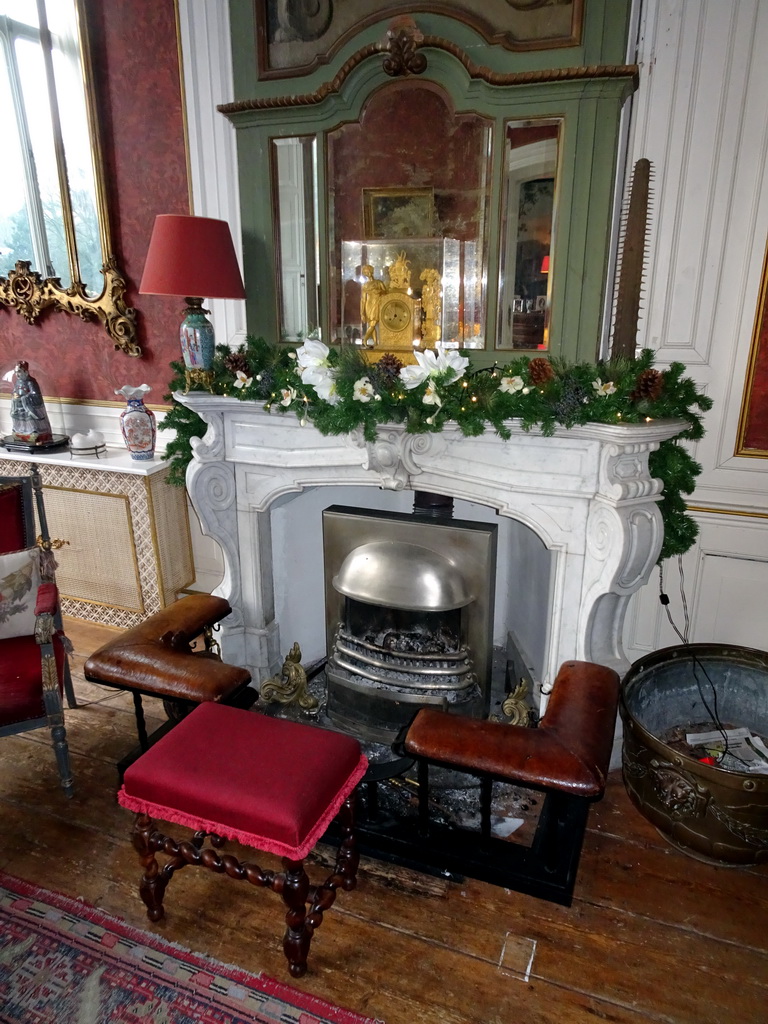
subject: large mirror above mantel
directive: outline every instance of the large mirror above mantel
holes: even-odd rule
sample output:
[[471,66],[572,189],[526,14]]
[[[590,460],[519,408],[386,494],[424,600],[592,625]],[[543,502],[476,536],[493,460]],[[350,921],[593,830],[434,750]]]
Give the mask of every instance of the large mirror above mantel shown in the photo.
[[[473,63],[474,29],[449,17],[416,11],[411,19],[365,26],[312,75],[297,75],[293,92],[286,80],[259,81],[245,3],[232,0],[236,88],[241,98],[220,108],[237,128],[246,280],[259,281],[258,296],[249,288],[248,326],[250,333],[293,343],[311,334],[328,342],[405,351],[432,346],[437,341],[474,350],[479,364],[500,358],[500,350],[546,351],[572,359],[595,359],[603,325],[621,108],[632,89],[636,68],[622,64],[629,4],[587,0],[582,45],[521,55],[487,48],[488,65]],[[399,293],[388,322],[371,334],[361,294],[371,280],[381,294]]]
[[[330,341],[361,343],[371,319],[360,301],[367,282],[364,267],[381,290],[382,317],[376,334],[367,342],[373,350],[403,352],[413,348],[430,347],[439,339],[453,346],[484,349],[484,320],[489,210],[492,175],[492,120],[474,112],[456,112],[447,92],[419,76],[384,84],[369,97],[358,121],[346,123],[328,132]],[[399,303],[401,318],[387,322],[388,297]],[[429,297],[437,281],[440,295]],[[396,276],[400,262],[404,264],[400,277]]]

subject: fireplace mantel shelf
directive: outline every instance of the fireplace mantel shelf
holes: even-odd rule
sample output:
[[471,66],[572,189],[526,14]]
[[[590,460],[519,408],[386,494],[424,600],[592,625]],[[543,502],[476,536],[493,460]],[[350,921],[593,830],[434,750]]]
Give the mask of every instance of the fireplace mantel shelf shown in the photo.
[[662,441],[680,433],[686,425],[677,419],[636,424],[586,424],[545,436],[537,428],[526,432],[517,420],[508,423],[512,436],[506,441],[492,433],[466,438],[455,424],[433,434],[409,434],[403,425],[382,425],[375,443],[366,442],[359,430],[343,436],[325,436],[308,424],[303,427],[293,413],[267,412],[260,403],[194,392],[173,397],[200,415],[209,427],[203,438],[193,440],[193,459],[187,471],[187,487],[205,533],[217,540],[224,551],[225,577],[217,592],[228,599],[234,610],[224,630],[225,657],[248,666],[257,682],[276,673],[281,662],[273,599],[270,506],[310,487],[343,485],[431,491],[486,505],[532,529],[553,555],[551,620],[542,680],[553,680],[560,663],[571,658],[591,660],[625,671],[628,664],[620,641],[628,597],[647,581],[661,547],[663,529],[658,506],[662,483],[649,475],[648,456]]

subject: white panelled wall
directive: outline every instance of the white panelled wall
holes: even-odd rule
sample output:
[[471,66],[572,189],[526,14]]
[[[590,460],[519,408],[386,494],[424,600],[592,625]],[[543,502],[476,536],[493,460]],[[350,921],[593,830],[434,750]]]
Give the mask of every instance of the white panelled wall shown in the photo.
[[[185,104],[189,168],[192,195],[191,213],[228,221],[242,269],[242,252],[238,179],[234,127],[217,110],[217,105],[232,100],[233,88],[228,3],[211,3],[207,0],[178,0],[178,16],[182,58],[182,76]],[[223,559],[218,544],[202,535],[196,515],[190,503],[189,511],[196,575],[195,590],[212,591],[220,583],[224,570]],[[208,303],[218,342],[227,342],[233,349],[246,340],[245,302],[239,300],[209,299]]]
[[[694,450],[703,470],[695,493],[689,500],[700,531],[697,545],[682,559],[691,641],[729,643],[766,648],[768,629],[768,459],[734,456],[742,398],[768,235],[768,4],[763,0],[643,0],[639,39],[640,87],[633,100],[628,169],[642,156],[651,160],[654,175],[644,309],[637,342],[658,352],[658,364],[680,360],[715,402],[705,421],[707,433]],[[625,649],[631,659],[678,641],[658,600],[658,576],[636,596],[626,622]],[[664,581],[674,622],[683,631],[685,618],[677,558],[664,565]]]
[[[178,0],[183,87],[185,103],[189,168],[192,197],[191,212],[196,215],[226,220],[229,224],[242,270],[242,249],[235,133],[232,124],[216,110],[218,104],[231,101],[233,94],[232,65],[230,48],[228,3],[211,3],[204,0]],[[209,299],[207,303],[215,327],[217,343],[228,342],[233,348],[245,341],[246,334],[245,300]]]
[[[768,620],[768,460],[733,455],[768,231],[768,0],[643,0],[639,16],[640,86],[633,99],[629,133],[628,174],[639,157],[650,158],[654,176],[645,297],[638,344],[658,351],[658,364],[680,361],[713,398],[715,407],[706,417],[707,433],[694,452],[704,469],[691,502],[701,532],[697,545],[682,559],[691,641],[730,642],[765,648]],[[239,218],[233,132],[226,119],[215,113],[216,104],[232,99],[227,5],[197,0],[179,0],[195,213],[228,219],[237,239]],[[658,601],[658,579],[654,573],[650,584],[635,596],[626,621],[624,645],[630,659],[679,641]],[[665,586],[676,625],[685,628],[677,559],[665,565]],[[214,544],[199,536],[194,543],[202,579],[213,584],[219,563]],[[237,342],[244,332],[240,304],[225,302],[214,320],[221,337],[221,317],[227,318],[226,336]]]

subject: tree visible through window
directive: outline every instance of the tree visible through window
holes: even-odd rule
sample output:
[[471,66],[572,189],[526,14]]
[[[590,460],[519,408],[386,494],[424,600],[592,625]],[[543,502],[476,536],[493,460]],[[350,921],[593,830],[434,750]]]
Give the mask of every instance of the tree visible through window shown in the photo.
[[[90,294],[99,294],[102,286],[101,269],[102,259],[90,140],[78,46],[76,12],[73,4],[49,0],[46,13],[44,0],[0,0],[0,115],[6,128],[0,165],[0,275],[6,276],[18,260],[28,260],[43,277],[58,277],[66,288],[72,283],[62,203],[61,173],[69,191],[80,280],[88,282]],[[42,42],[48,37],[38,15],[39,8],[49,24],[51,58],[47,68]],[[60,172],[55,140],[60,125],[62,168]]]

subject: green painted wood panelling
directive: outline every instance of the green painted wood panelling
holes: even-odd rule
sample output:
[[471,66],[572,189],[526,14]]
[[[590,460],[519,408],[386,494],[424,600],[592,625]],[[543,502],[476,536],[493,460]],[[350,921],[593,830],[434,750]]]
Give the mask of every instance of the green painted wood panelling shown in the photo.
[[[419,13],[415,3],[412,16],[421,31],[447,41],[455,51],[425,46],[427,67],[418,80],[433,82],[447,93],[457,112],[475,112],[494,119],[487,303],[486,352],[473,354],[476,364],[505,359],[505,353],[493,350],[497,313],[503,166],[502,151],[506,121],[558,117],[563,119],[559,157],[557,223],[554,237],[550,335],[550,351],[571,360],[596,358],[604,305],[621,109],[634,86],[632,72],[533,84],[494,84],[468,72],[460,56],[502,74],[546,69],[624,64],[630,0],[586,0],[584,36],[580,47],[516,53],[488,45],[469,27],[444,16]],[[369,96],[394,81],[383,70],[381,53],[355,62],[361,49],[386,37],[387,21],[362,29],[326,64],[308,75],[264,81],[258,78],[254,0],[230,0],[236,100],[225,109],[236,129],[242,214],[248,331],[274,341],[279,337],[274,204],[270,175],[270,139],[314,134],[320,143],[320,204],[329,193],[325,180],[325,134],[343,122],[357,121]],[[323,336],[328,337],[328,260],[321,258],[320,290]],[[323,207],[319,235],[320,254],[329,252],[328,212]],[[336,79],[334,89],[322,98],[296,104],[295,97],[311,97]],[[258,108],[258,103],[283,98],[282,104]]]

